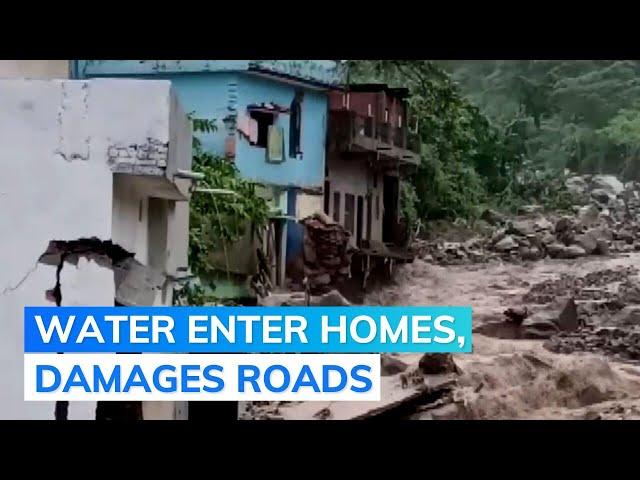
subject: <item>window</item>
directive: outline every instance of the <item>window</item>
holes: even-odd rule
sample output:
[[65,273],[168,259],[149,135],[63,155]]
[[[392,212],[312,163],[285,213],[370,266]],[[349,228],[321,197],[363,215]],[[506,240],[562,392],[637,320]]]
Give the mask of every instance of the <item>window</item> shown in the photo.
[[367,111],[369,117],[373,116],[372,115],[372,105],[370,104],[368,104]]
[[402,128],[402,115],[398,115],[398,127],[401,128]]
[[340,192],[335,191],[333,195],[334,200],[333,211],[333,217],[334,221],[339,222],[340,220]]
[[289,157],[296,158],[299,153],[302,153],[300,148],[301,138],[301,127],[302,113],[301,109],[302,97],[303,93],[297,91],[291,104],[290,111],[290,126],[289,137],[290,141],[289,150]]
[[355,233],[354,229],[355,217],[355,199],[354,195],[350,194],[345,194],[345,203],[344,226],[345,229],[353,234]]
[[273,113],[256,110],[250,112],[250,117],[257,122],[257,138],[254,144],[256,146],[266,148],[268,144],[268,135],[270,126],[274,125],[275,116]]
[[388,123],[389,121],[389,110],[387,109],[385,109],[384,120],[385,123]]
[[350,103],[350,94],[348,93],[343,93],[342,96],[342,104],[343,108],[348,109],[349,109]]

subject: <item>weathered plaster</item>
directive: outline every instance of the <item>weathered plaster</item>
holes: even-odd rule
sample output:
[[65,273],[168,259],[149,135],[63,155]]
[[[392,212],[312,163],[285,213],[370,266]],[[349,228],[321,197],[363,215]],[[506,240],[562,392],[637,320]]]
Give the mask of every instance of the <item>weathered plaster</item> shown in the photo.
[[[0,80],[0,187],[0,246],[5,254],[0,271],[0,362],[4,387],[0,390],[0,419],[53,419],[54,402],[23,402],[23,306],[52,305],[45,293],[56,285],[56,266],[37,262],[52,240],[71,240],[94,237],[124,244],[145,264],[148,260],[148,224],[138,218],[147,219],[148,197],[154,196],[154,182],[132,180],[131,191],[120,194],[109,161],[109,149],[116,144],[145,144],[150,137],[166,144],[170,139],[171,86],[167,81],[148,82],[125,80],[60,81],[56,80]],[[111,268],[80,257],[76,265],[65,263],[60,273],[61,305],[113,305],[115,296],[114,274]],[[95,403],[70,403],[69,418],[95,419]],[[180,258],[186,258],[187,244],[168,246]],[[176,219],[174,213],[170,221],[183,228],[188,219]],[[175,153],[190,158],[190,148]],[[184,242],[184,237],[171,236]]]

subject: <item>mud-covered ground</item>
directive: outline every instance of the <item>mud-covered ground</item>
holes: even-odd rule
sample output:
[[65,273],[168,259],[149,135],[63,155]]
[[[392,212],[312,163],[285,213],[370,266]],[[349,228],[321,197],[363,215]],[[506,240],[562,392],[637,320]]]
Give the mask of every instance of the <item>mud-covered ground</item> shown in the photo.
[[[628,303],[620,304],[619,296],[625,297],[626,287],[640,280],[635,267],[640,265],[640,252],[614,257],[587,257],[569,260],[549,259],[520,264],[497,262],[443,267],[418,260],[399,269],[393,283],[369,295],[364,303],[375,305],[472,305],[474,326],[473,353],[455,355],[454,360],[460,371],[456,385],[448,396],[430,405],[418,405],[410,418],[421,419],[441,418],[506,419],[522,418],[537,419],[621,419],[640,418],[640,368],[625,353],[631,345],[624,343],[613,349],[599,348],[596,342],[589,343],[589,337],[603,337],[597,331],[608,330],[629,307]],[[557,332],[548,335],[551,339],[526,339],[511,333],[515,327],[503,316],[506,309],[527,307],[530,314],[551,309],[555,298],[568,295],[575,296],[579,315],[587,323],[572,335],[583,340],[583,348],[563,348],[570,354],[558,353],[554,343],[570,334]],[[620,321],[616,328],[624,333],[635,328],[632,322]],[[636,337],[626,341],[637,344]],[[618,338],[611,340],[617,346]]]

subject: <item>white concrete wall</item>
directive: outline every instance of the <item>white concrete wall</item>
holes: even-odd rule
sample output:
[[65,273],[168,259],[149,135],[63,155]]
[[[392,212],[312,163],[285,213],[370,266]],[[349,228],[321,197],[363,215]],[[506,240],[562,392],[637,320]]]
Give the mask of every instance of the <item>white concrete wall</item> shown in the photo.
[[[345,194],[348,193],[356,196],[354,216],[357,220],[357,196],[363,196],[363,238],[367,239],[367,193],[371,192],[372,217],[370,239],[376,241],[382,241],[383,197],[383,173],[378,173],[377,185],[374,189],[373,172],[364,161],[354,160],[347,161],[338,157],[329,157],[327,161],[329,172],[328,178],[330,183],[329,216],[333,218],[334,207],[334,192],[340,192],[340,208],[339,223],[344,225],[345,217]],[[376,217],[376,197],[378,197],[379,207],[379,215]],[[355,245],[355,231],[350,242]]]
[[315,212],[323,210],[323,195],[303,193],[299,191],[296,201],[296,219],[303,219],[315,213]]
[[[114,144],[143,144],[150,138],[169,142],[170,83],[164,81],[114,80],[68,81],[0,79],[0,251],[4,252],[0,272],[0,360],[0,419],[54,419],[54,402],[23,402],[23,306],[28,305],[53,305],[45,299],[45,291],[55,286],[55,267],[36,263],[51,240],[70,240],[91,237],[114,241],[136,252],[136,256],[146,264],[148,253],[147,197],[135,191],[135,180],[114,183],[114,176],[108,163],[108,149]],[[61,272],[62,305],[114,305],[115,287],[111,270],[81,259],[77,267],[67,263]],[[83,403],[71,402],[69,419],[95,419],[95,402]],[[174,418],[179,408],[168,409],[158,405],[158,409]],[[143,206],[140,219],[140,199]]]
[[0,60],[0,78],[19,78],[42,79],[67,79],[69,76],[69,60]]

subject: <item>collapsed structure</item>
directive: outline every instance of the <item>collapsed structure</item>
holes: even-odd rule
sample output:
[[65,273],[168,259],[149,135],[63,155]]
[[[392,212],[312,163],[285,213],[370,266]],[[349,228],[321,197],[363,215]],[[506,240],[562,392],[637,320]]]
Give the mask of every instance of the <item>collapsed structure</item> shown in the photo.
[[[0,279],[0,356],[5,380],[0,395],[0,419],[54,419],[54,414],[71,419],[94,419],[105,408],[97,408],[96,402],[75,402],[57,407],[50,402],[24,402],[23,397],[23,306],[54,305],[119,305],[146,306],[171,304],[174,283],[187,275],[188,205],[194,175],[191,171],[191,126],[168,81],[112,80],[17,80],[0,80],[0,159],[4,172],[0,179],[0,241],[5,254]],[[187,418],[187,404],[172,402],[143,402],[132,416],[161,419]]]

